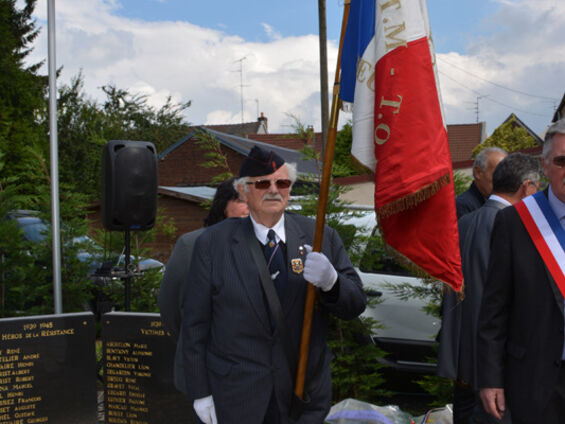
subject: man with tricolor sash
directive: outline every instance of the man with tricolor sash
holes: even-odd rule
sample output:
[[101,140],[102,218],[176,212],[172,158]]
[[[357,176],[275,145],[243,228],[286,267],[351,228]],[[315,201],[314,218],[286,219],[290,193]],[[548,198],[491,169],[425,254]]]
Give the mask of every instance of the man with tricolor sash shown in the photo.
[[564,344],[565,242],[565,120],[563,119],[550,126],[546,134],[542,159],[543,169],[550,184],[546,190],[527,197],[513,206],[502,210],[496,215],[491,244],[491,254],[478,325],[478,378],[481,399],[487,412],[499,419],[509,408],[513,423],[565,423],[565,348]]

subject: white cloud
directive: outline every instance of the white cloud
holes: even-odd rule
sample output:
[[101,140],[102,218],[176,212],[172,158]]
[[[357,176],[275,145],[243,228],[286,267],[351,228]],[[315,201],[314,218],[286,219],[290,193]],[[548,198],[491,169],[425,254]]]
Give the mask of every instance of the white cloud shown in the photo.
[[500,9],[483,23],[490,33],[488,37],[476,37],[468,47],[466,56],[456,53],[438,54],[438,65],[447,123],[475,122],[477,104],[480,121],[487,121],[487,129],[490,134],[512,111],[536,132],[543,131],[552,118],[555,109],[565,92],[562,74],[565,64],[565,28],[562,24],[565,14],[565,3],[546,0],[523,0],[517,1],[499,0]]
[[[262,23],[264,30],[272,36],[269,42],[250,42],[219,30],[201,27],[188,22],[147,22],[119,17],[115,13],[120,4],[115,0],[58,0],[56,5],[57,21],[57,67],[64,66],[60,82],[67,82],[82,69],[87,94],[99,100],[104,96],[99,87],[112,82],[119,88],[149,95],[150,104],[158,106],[170,95],[177,102],[193,101],[186,113],[187,121],[196,124],[241,122],[241,78],[239,60],[243,58],[243,93],[245,121],[256,120],[258,99],[260,110],[269,120],[270,132],[289,131],[292,121],[286,114],[298,116],[302,123],[320,129],[319,45],[317,36],[283,37],[270,25]],[[498,0],[499,10],[482,23],[483,35],[471,34],[467,52],[438,52],[438,65],[446,119],[449,124],[475,122],[477,104],[480,121],[486,121],[489,134],[513,111],[535,131],[541,132],[550,120],[564,90],[562,74],[565,67],[565,26],[561,25],[565,17],[565,2],[552,0]],[[44,27],[36,42],[31,61],[36,62],[47,58],[46,2],[39,2],[36,11],[38,23]],[[336,42],[328,42],[330,91],[337,55]],[[519,92],[549,97],[553,100],[524,95]],[[343,122],[351,116],[344,113],[339,122]],[[434,29],[434,36],[445,36]]]
[[[263,25],[273,37],[272,41],[264,43],[252,43],[235,36],[229,36],[220,31],[197,26],[187,22],[144,22],[140,20],[122,18],[115,15],[115,4],[98,0],[82,1],[58,0],[56,14],[57,67],[64,66],[59,84],[68,82],[82,70],[87,94],[99,100],[104,96],[99,87],[111,83],[119,88],[148,95],[150,104],[159,106],[170,95],[177,102],[192,100],[192,105],[186,112],[188,121],[194,124],[213,123],[241,123],[241,89],[239,59],[246,57],[243,63],[243,93],[245,122],[256,120],[258,98],[261,110],[269,120],[269,127],[272,132],[288,130],[280,126],[287,121],[286,113],[300,112],[305,125],[313,124],[320,129],[319,107],[312,103],[312,96],[319,96],[318,36],[282,38],[269,26]],[[36,42],[32,62],[43,60],[47,55],[47,31],[44,27]],[[329,63],[336,63],[337,47],[329,43]],[[45,24],[46,12],[38,5],[36,12],[41,24]]]
[[266,34],[272,39],[273,39],[277,40],[282,38],[281,34],[275,30],[272,26],[266,23],[261,23],[261,25],[263,28]]
[[215,125],[228,123],[241,122],[241,114],[235,113],[231,111],[225,110],[216,110],[209,113],[206,117],[204,124],[209,125]]

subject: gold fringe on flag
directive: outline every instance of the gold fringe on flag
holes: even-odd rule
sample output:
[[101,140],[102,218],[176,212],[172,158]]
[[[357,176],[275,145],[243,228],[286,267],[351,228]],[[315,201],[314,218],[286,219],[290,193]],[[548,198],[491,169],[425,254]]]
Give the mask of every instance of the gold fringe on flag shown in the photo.
[[376,211],[378,218],[386,218],[390,216],[414,207],[433,196],[442,188],[450,183],[451,179],[449,174],[446,174],[438,179],[438,180],[412,194],[396,200],[377,208]]

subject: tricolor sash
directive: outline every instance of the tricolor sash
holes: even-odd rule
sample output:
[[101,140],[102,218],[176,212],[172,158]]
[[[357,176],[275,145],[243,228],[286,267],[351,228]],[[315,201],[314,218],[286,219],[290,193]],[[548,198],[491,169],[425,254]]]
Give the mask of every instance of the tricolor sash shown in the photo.
[[551,208],[547,198],[542,191],[526,198],[514,205],[524,225],[541,257],[564,297],[565,297],[565,231],[562,227],[557,217]]

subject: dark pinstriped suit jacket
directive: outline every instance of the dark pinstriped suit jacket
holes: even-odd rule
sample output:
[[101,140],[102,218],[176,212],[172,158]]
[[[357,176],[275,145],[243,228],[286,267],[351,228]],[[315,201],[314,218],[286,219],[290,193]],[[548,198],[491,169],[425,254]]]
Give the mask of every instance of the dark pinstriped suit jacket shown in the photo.
[[[189,398],[196,399],[213,394],[219,424],[262,423],[273,389],[285,424],[292,392],[294,376],[290,374],[277,331],[272,329],[266,302],[262,290],[258,270],[246,245],[246,232],[254,232],[249,218],[226,220],[206,230],[196,243],[190,269],[190,282],[185,291],[183,321],[183,335],[185,374]],[[353,267],[335,230],[326,226],[322,251],[330,260],[338,273],[339,297],[331,303],[323,292],[314,312],[310,350],[306,379],[308,385],[318,360],[325,362],[311,395],[311,401],[298,423],[322,423],[329,409],[331,398],[330,355],[326,342],[328,312],[344,319],[354,319],[365,309],[366,299],[360,279]],[[299,257],[299,246],[313,243],[314,220],[286,212],[285,221],[288,273],[286,297],[282,303],[284,316],[293,346],[298,356],[307,283],[301,275],[292,271],[289,261]]]
[[206,228],[201,228],[180,236],[175,245],[166,267],[158,297],[158,304],[160,311],[161,319],[165,328],[171,335],[175,342],[176,347],[173,371],[173,381],[176,388],[180,391],[186,394],[182,356],[182,338],[180,337],[181,329],[183,300],[185,287],[194,246],[196,240],[203,232]]

